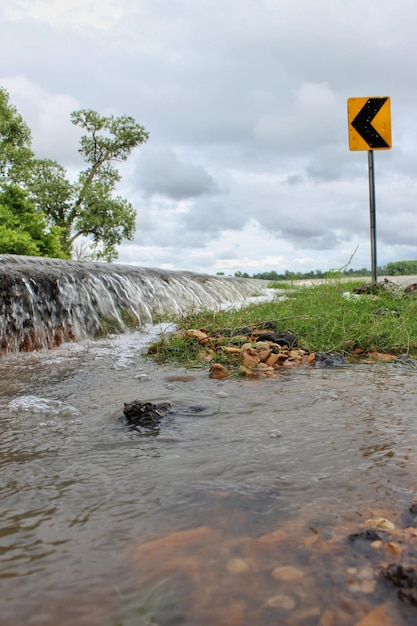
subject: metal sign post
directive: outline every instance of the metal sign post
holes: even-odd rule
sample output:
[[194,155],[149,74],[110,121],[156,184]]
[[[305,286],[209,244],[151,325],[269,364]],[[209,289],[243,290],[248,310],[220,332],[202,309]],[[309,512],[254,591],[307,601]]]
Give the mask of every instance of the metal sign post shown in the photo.
[[368,158],[369,193],[370,211],[371,258],[372,276],[372,282],[377,283],[376,225],[375,187],[374,158],[373,154],[374,150],[384,150],[391,149],[392,144],[391,137],[390,97],[374,97],[372,98],[348,98],[348,118],[349,146],[350,150],[368,150]]
[[377,283],[377,265],[376,242],[376,218],[375,195],[375,185],[374,162],[373,150],[368,150],[368,165],[369,187],[370,220],[371,253],[371,260],[372,282]]

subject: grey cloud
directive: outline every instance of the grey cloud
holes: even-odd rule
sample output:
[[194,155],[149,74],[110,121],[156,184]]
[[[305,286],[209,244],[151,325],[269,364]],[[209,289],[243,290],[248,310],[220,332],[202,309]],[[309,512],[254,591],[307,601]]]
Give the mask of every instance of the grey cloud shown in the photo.
[[177,200],[199,197],[205,194],[212,194],[218,191],[215,181],[202,166],[180,161],[174,152],[168,148],[151,149],[144,151],[138,161],[137,174],[137,182],[147,195],[159,194]]
[[392,99],[393,150],[376,155],[377,224],[381,259],[386,254],[417,256],[411,226],[417,192],[417,128],[415,124],[417,68],[415,63],[417,12],[412,0],[383,0],[366,4],[359,0],[340,2],[296,0],[223,0],[220,10],[214,10],[212,0],[184,0],[172,3],[161,0],[118,0],[125,13],[108,31],[55,28],[40,22],[0,20],[0,37],[4,77],[24,76],[41,90],[40,100],[26,100],[24,114],[36,135],[36,145],[67,166],[72,165],[76,142],[65,125],[63,112],[69,99],[103,113],[130,114],[150,132],[149,142],[129,159],[123,173],[122,192],[139,211],[133,251],[123,244],[121,253],[144,250],[153,263],[192,264],[198,258],[203,265],[211,255],[213,268],[218,258],[239,260],[239,254],[257,257],[259,271],[266,248],[262,238],[240,253],[238,245],[251,220],[256,220],[271,244],[286,256],[286,266],[292,270],[297,262],[336,266],[358,239],[366,244],[357,261],[361,265],[368,256],[369,223],[366,152],[352,153],[348,149],[346,99],[353,96],[390,95]]

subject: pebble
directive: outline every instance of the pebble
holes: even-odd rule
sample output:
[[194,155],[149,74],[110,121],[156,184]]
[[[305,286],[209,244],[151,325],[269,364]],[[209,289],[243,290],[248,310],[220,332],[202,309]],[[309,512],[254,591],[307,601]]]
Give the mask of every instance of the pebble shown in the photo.
[[229,397],[228,396],[229,394],[227,392],[221,391],[217,393],[217,396],[223,398]]
[[386,545],[386,549],[391,555],[400,556],[402,552],[402,550],[401,546],[397,543],[393,542],[388,542]]
[[233,558],[228,561],[227,566],[227,571],[231,574],[239,574],[249,572],[250,568],[249,564],[243,559],[235,558]]
[[395,529],[395,525],[390,521],[384,518],[371,518],[367,520],[366,521],[366,526],[369,527],[377,529],[383,531],[388,531],[393,530]]
[[305,577],[303,571],[295,567],[287,565],[289,566],[280,566],[275,568],[272,572],[272,576],[277,580],[284,582],[294,582],[299,581]]
[[269,432],[269,436],[272,438],[278,438],[282,436],[282,435],[281,431],[277,430],[273,430]]
[[213,378],[219,380],[223,379],[230,376],[231,374],[228,370],[227,368],[220,364],[216,363],[211,366],[209,370],[209,374],[210,378]]
[[292,597],[284,595],[277,595],[268,599],[267,604],[268,607],[277,608],[282,609],[288,611],[292,611],[295,607],[295,601]]
[[360,579],[369,581],[374,579],[375,575],[373,569],[370,567],[364,566],[366,567],[362,567],[358,572],[358,575]]
[[149,375],[145,373],[141,373],[134,376],[135,381],[136,380],[140,380],[149,378]]

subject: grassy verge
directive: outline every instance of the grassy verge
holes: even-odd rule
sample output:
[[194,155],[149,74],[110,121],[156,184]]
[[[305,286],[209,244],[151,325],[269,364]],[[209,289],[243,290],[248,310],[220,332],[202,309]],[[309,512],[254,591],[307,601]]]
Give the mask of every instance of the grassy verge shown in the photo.
[[391,290],[380,287],[375,294],[356,295],[353,290],[364,282],[342,282],[338,280],[330,280],[325,283],[309,287],[296,287],[279,294],[271,301],[247,306],[235,310],[190,312],[173,320],[180,330],[196,329],[216,339],[211,360],[205,361],[204,343],[197,335],[185,336],[184,332],[164,337],[148,351],[160,362],[171,362],[189,367],[203,367],[214,362],[225,364],[230,360],[223,347],[229,345],[239,345],[239,341],[247,341],[253,329],[267,329],[275,332],[290,331],[298,337],[298,346],[309,352],[336,352],[346,356],[374,351],[393,354],[407,353],[417,355],[417,293],[405,294],[400,288]]

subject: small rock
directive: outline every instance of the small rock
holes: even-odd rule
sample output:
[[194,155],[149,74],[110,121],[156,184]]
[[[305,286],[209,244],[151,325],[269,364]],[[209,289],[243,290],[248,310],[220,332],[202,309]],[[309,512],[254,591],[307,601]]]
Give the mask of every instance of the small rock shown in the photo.
[[[268,358],[270,357],[272,351],[269,347],[269,349],[267,349],[259,351],[259,358],[261,362],[266,363]],[[268,364],[269,366],[269,363]]]
[[235,558],[233,558],[228,561],[227,566],[227,571],[231,574],[240,574],[248,572],[250,568],[249,564],[243,559]]
[[274,544],[286,541],[288,538],[288,534],[283,530],[278,528],[278,529],[270,533],[260,536],[257,540],[259,543],[267,545]]
[[207,334],[199,330],[195,329],[189,329],[184,332],[184,337],[186,338],[193,337],[197,339],[200,343],[204,343],[209,339]]
[[251,346],[255,349],[260,353],[261,352],[267,350],[271,350],[271,347],[269,342],[265,341],[257,341]]
[[366,581],[374,580],[375,577],[373,569],[370,567],[365,566],[361,568],[358,572],[358,577],[363,580],[368,580]]
[[366,521],[366,526],[382,531],[390,531],[395,529],[395,525],[390,521],[384,518],[371,518],[367,520]]
[[[340,366],[348,364],[347,359],[342,355],[335,353],[327,352],[329,353],[320,352],[316,352],[314,358],[312,361],[316,367],[323,367],[321,368]],[[307,361],[311,363],[310,359]]]
[[376,588],[376,584],[377,584],[376,580],[366,580],[362,582],[361,587],[361,592],[368,595],[373,594]]
[[[310,623],[310,620],[313,620],[313,618],[318,618],[321,614],[321,610],[319,607],[314,606],[310,607],[302,608],[295,610],[291,615],[291,621],[298,623],[302,623],[306,622]],[[313,623],[318,623],[315,619]]]
[[277,595],[268,599],[267,604],[268,607],[277,608],[282,609],[288,611],[292,611],[295,607],[295,601],[292,597],[285,595]]
[[231,374],[229,370],[224,366],[220,364],[217,363],[212,365],[209,370],[209,377],[215,379],[220,380],[230,376]]
[[280,357],[279,353],[272,353],[265,361],[265,363],[270,366],[274,366],[280,359]]
[[296,582],[301,580],[305,577],[303,571],[293,566],[282,566],[276,567],[272,572],[273,578],[282,582]]
[[259,356],[256,350],[252,348],[246,348],[242,349],[240,357],[241,365],[246,368],[251,369],[256,368],[260,362]]
[[386,551],[391,555],[397,556],[401,556],[402,552],[402,549],[398,543],[392,542],[388,542],[385,547],[386,547]]
[[391,618],[389,614],[390,607],[388,603],[385,603],[374,608],[365,615],[360,621],[355,624],[355,626],[398,626],[398,622]]

